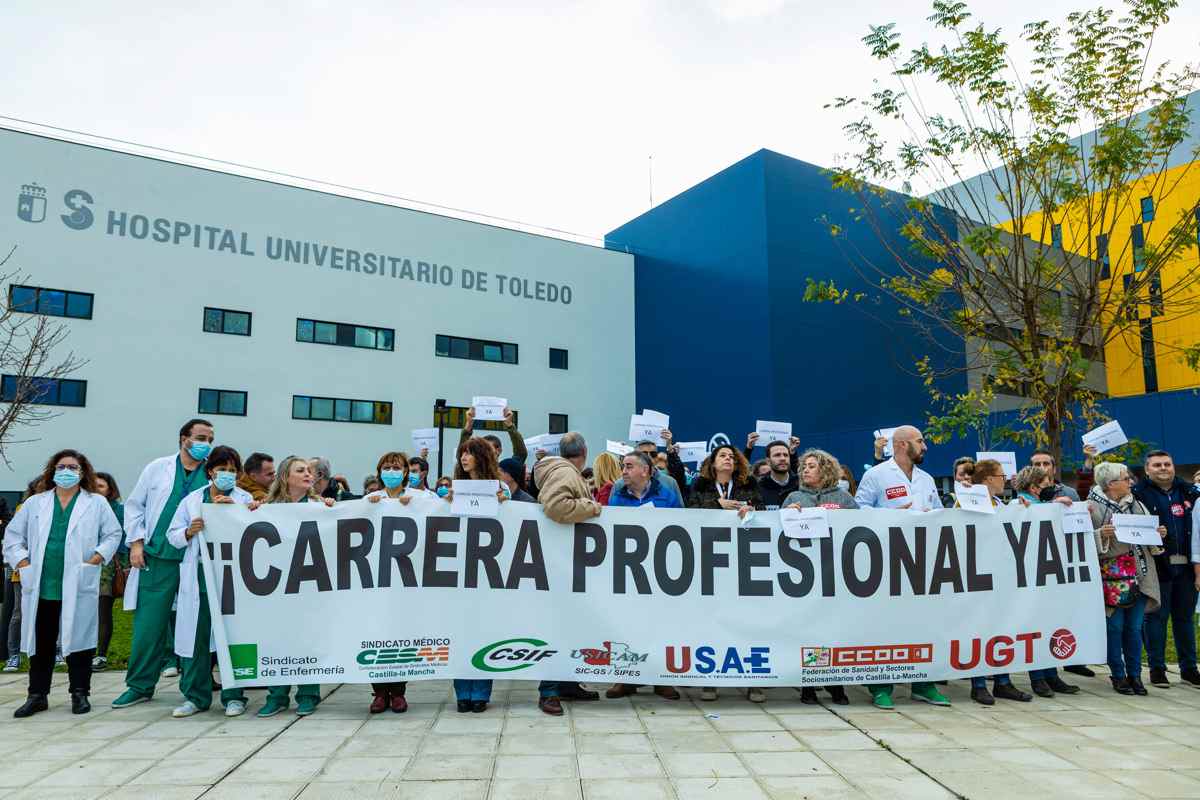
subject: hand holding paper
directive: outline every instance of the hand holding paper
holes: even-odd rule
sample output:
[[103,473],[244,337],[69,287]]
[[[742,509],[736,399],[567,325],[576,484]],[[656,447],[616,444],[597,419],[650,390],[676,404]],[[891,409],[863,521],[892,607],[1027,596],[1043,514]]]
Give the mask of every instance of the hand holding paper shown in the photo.
[[1018,471],[1015,452],[1001,451],[976,452],[976,462],[984,460],[994,460],[1000,463],[1003,470],[1005,478],[1010,478],[1016,475]]
[[784,507],[779,510],[784,535],[793,538],[809,539],[814,538],[827,538],[831,535],[827,508],[819,507],[797,509],[789,507]]
[[472,402],[475,418],[479,420],[491,420],[500,421],[504,419],[504,411],[507,407],[508,403],[505,398],[486,396],[474,396]]
[[986,486],[981,483],[969,486],[955,485],[955,496],[961,509],[978,513],[995,514],[996,508]]
[[764,446],[774,441],[789,442],[792,434],[792,426],[790,422],[777,422],[757,420],[755,432],[758,436],[758,441],[761,442]]
[[418,452],[423,449],[434,451],[438,449],[438,428],[426,428],[424,429],[413,429],[411,436],[414,447]]
[[1163,537],[1158,530],[1159,522],[1157,515],[1151,514],[1114,514],[1112,520],[1117,540],[1125,543],[1152,546],[1161,545]]
[[451,504],[450,513],[455,515],[495,517],[499,511],[499,501],[497,495],[500,490],[498,480],[453,480],[452,485],[453,498]]
[[1127,443],[1128,440],[1118,421],[1114,420],[1085,433],[1082,437],[1083,445],[1092,445],[1097,453],[1102,453]]

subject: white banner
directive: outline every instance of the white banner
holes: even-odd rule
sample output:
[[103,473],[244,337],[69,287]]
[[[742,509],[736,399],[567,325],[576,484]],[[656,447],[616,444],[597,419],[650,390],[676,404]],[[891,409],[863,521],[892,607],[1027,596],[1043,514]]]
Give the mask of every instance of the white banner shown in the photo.
[[1007,507],[988,517],[963,511],[829,511],[830,536],[812,539],[786,537],[778,512],[759,512],[740,530],[736,512],[607,507],[599,518],[571,526],[552,523],[534,503],[504,502],[497,518],[452,517],[444,500],[417,497],[406,507],[395,501],[267,505],[252,512],[242,506],[205,505],[205,563],[222,679],[229,686],[464,678],[512,678],[668,684],[797,686],[934,680],[1105,661],[1105,616],[1092,534],[1063,534],[1061,504]]

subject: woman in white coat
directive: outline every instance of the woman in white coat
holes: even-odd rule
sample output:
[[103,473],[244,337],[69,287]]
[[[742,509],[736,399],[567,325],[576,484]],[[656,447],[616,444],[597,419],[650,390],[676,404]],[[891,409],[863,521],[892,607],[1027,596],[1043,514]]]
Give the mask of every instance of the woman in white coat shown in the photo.
[[[243,468],[239,454],[229,446],[216,446],[204,464],[209,484],[187,495],[176,510],[167,532],[168,541],[172,546],[185,549],[180,566],[174,644],[174,652],[183,659],[179,685],[185,701],[173,711],[172,717],[183,718],[206,710],[211,706],[213,687],[210,653],[215,650],[207,591],[207,582],[200,553],[201,541],[197,536],[204,528],[202,503],[249,505],[254,500],[250,494],[235,485]],[[222,689],[221,700],[226,716],[238,716],[245,712],[246,696],[242,689]]]
[[57,643],[60,639],[68,671],[73,714],[90,712],[91,661],[97,644],[100,568],[112,557],[121,541],[123,531],[105,497],[96,493],[94,468],[83,454],[69,449],[60,451],[47,462],[39,486],[43,491],[27,499],[7,527],[3,542],[4,559],[20,571],[22,598],[21,649],[30,656],[28,700],[13,713],[19,719],[47,710]]

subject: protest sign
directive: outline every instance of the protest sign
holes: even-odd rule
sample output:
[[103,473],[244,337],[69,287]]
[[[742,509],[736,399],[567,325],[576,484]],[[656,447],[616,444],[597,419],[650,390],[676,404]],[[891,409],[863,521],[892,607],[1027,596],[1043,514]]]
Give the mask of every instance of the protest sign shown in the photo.
[[1128,440],[1118,421],[1114,420],[1104,424],[1084,434],[1082,440],[1084,445],[1091,445],[1096,448],[1097,453],[1102,453],[1127,443]]

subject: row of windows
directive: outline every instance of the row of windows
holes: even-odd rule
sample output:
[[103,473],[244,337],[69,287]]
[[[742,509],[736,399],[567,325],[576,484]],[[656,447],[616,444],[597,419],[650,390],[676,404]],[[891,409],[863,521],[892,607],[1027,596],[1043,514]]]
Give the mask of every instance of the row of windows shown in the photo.
[[13,311],[83,319],[92,319],[94,295],[89,293],[20,285],[10,285],[9,294],[9,306]]
[[435,356],[512,364],[518,364],[518,348],[517,344],[444,335],[436,335],[435,340]]
[[296,332],[296,341],[303,342],[392,351],[394,347],[395,329],[304,319],[297,319]]
[[[72,379],[31,378],[28,384],[28,394],[24,402],[34,404],[59,406],[82,407],[86,405],[87,381]],[[0,380],[0,402],[15,402],[20,391],[18,376],[4,374]]]

